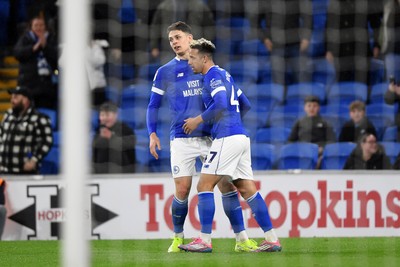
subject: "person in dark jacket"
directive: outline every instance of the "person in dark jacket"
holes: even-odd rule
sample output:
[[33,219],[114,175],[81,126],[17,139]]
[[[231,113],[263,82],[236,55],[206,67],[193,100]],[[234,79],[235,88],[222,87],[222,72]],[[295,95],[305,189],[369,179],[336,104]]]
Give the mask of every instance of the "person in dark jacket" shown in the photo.
[[365,103],[361,101],[357,100],[351,103],[349,107],[351,119],[344,124],[341,130],[339,138],[339,142],[352,142],[356,143],[359,139],[361,135],[367,132],[377,136],[376,130],[374,126],[368,119],[365,112]]
[[55,35],[47,30],[47,24],[43,17],[34,17],[30,22],[30,27],[19,39],[14,48],[14,54],[19,62],[19,66],[18,85],[27,87],[31,92],[36,107],[39,108],[43,107],[48,108],[57,109],[57,87],[52,78],[54,71],[58,68],[57,64],[58,60],[58,43]]
[[118,121],[118,107],[114,104],[110,102],[106,102],[101,105],[99,114],[100,126],[94,138],[92,146],[93,150],[92,160],[94,173],[134,173],[135,169],[136,157],[135,153],[136,137],[133,130],[129,126],[122,122]]
[[[330,0],[327,12],[326,29],[326,59],[331,63],[335,65],[336,71],[336,76],[338,81],[355,81],[364,83],[368,82],[369,61],[372,55],[375,59],[380,55],[379,36],[379,30],[382,12],[382,5],[381,1],[369,0]],[[372,43],[370,46],[370,41],[369,26],[372,31]]]
[[[384,98],[385,103],[391,105],[399,104],[400,102],[400,80],[397,81],[393,80],[389,83],[388,89],[385,93]],[[400,107],[398,110],[397,108],[397,113],[395,116],[395,123],[397,127],[397,141],[400,142]]]
[[378,144],[376,138],[372,133],[366,133],[361,136],[358,144],[351,153],[347,159],[343,169],[348,170],[378,170],[391,169],[392,167],[389,159],[385,153],[384,149]]
[[259,35],[265,46],[271,54],[272,77],[274,82],[279,84],[286,85],[285,74],[290,72],[292,79],[290,82],[294,83],[311,81],[308,68],[308,50],[311,38],[312,30],[312,1],[308,0],[269,0],[259,2],[260,8],[260,16],[264,18],[266,22],[266,26],[264,28],[259,24]]

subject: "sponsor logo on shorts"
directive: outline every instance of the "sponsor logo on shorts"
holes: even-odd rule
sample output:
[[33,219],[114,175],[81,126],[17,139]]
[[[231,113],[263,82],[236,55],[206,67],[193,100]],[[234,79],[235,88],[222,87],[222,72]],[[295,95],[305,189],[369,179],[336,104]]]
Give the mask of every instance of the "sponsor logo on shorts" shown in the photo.
[[178,174],[180,172],[180,168],[178,166],[174,166],[173,169],[174,174]]

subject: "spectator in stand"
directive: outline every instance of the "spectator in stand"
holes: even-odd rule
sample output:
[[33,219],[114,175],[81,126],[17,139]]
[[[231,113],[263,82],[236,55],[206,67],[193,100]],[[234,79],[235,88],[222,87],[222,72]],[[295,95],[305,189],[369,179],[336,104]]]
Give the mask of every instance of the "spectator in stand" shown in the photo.
[[58,51],[58,43],[55,35],[47,30],[46,21],[41,17],[34,17],[30,22],[29,28],[19,39],[14,48],[14,55],[19,61],[19,69],[18,84],[30,90],[34,101],[37,108],[41,107],[48,108],[57,109],[57,98],[58,100],[57,85],[53,81],[53,72],[57,69]]
[[207,5],[201,0],[163,0],[158,6],[155,12],[151,23],[150,34],[150,48],[153,59],[160,59],[162,64],[168,62],[173,54],[171,54],[169,43],[167,41],[164,37],[168,26],[177,21],[184,21],[192,27],[193,34],[194,38],[204,37],[211,40],[214,40],[214,28],[215,24],[213,14]]
[[341,130],[339,138],[339,142],[352,142],[356,143],[359,139],[361,135],[367,132],[377,136],[376,130],[374,126],[368,119],[365,112],[365,103],[361,101],[357,100],[351,103],[349,107],[350,112],[350,117],[351,119],[344,124]]
[[[320,101],[318,97],[314,96],[307,96],[305,99],[304,109],[306,114],[304,117],[296,121],[294,125],[288,138],[288,142],[308,142],[317,144],[319,147],[319,155],[321,160],[321,158],[324,146],[328,143],[332,143],[336,141],[336,137],[333,129],[331,125],[325,120],[320,116]],[[319,166],[318,162],[317,169]]]
[[0,240],[1,240],[5,224],[7,211],[5,207],[5,197],[4,193],[6,184],[4,179],[0,178]]
[[122,122],[118,121],[118,107],[114,104],[110,102],[106,102],[101,105],[99,115],[100,125],[94,138],[92,147],[93,151],[92,158],[93,168],[93,172],[97,174],[102,173],[135,173],[136,156],[135,153],[136,137],[134,131],[129,126]]
[[391,169],[392,167],[389,159],[386,155],[383,147],[377,144],[377,140],[375,136],[370,133],[364,133],[360,138],[358,143],[347,159],[344,168],[346,170],[378,170]]
[[387,80],[392,76],[396,78],[396,79],[400,79],[400,36],[398,33],[400,29],[400,1],[396,0],[383,0],[383,14],[382,25],[380,34],[381,38],[381,50],[382,54],[384,54],[386,74]]
[[[396,104],[399,105],[400,101],[400,79],[397,81],[393,79],[392,78],[389,84],[388,89],[385,93],[384,98],[385,103],[392,105]],[[397,109],[397,113],[395,116],[395,123],[398,128],[397,129],[397,141],[400,142],[400,108]]]
[[312,30],[312,2],[309,0],[270,0],[260,2],[261,12],[265,17],[266,25],[265,29],[261,29],[259,33],[264,44],[271,54],[272,76],[274,82],[280,84],[285,85],[287,80],[286,75],[290,70],[292,79],[291,83],[305,82],[310,81],[310,75],[307,62],[308,60],[307,56]]
[[7,111],[0,125],[0,172],[10,174],[38,174],[40,169],[40,163],[50,150],[53,143],[52,131],[50,119],[45,115],[37,111],[32,103],[31,91],[26,87],[19,86],[15,89],[9,90],[11,97],[11,102],[12,108]]
[[[355,81],[367,84],[368,80],[368,74],[371,56],[377,58],[380,53],[380,48],[378,42],[382,5],[381,1],[369,0],[330,0],[327,13],[326,36],[326,59],[335,66],[337,81]],[[369,24],[373,32],[372,43],[373,50],[370,49]]]

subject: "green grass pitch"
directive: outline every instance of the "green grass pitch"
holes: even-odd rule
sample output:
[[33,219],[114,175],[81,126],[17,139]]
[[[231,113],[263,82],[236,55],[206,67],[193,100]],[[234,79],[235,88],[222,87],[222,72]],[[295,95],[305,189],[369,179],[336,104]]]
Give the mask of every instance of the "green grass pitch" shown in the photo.
[[[233,252],[234,244],[234,239],[213,239],[213,253],[178,253],[170,254],[166,252],[171,240],[107,240],[91,241],[91,266],[166,266],[170,267],[183,266],[222,266],[226,267],[239,266],[269,266],[273,267],[290,266],[305,266],[309,267],[324,266],[358,266],[362,267],[373,266],[391,267],[400,266],[400,237],[379,237],[375,238],[281,238],[283,249],[281,253],[237,253]],[[0,267],[30,266],[62,266],[60,250],[61,246],[60,241],[1,241],[0,246]]]

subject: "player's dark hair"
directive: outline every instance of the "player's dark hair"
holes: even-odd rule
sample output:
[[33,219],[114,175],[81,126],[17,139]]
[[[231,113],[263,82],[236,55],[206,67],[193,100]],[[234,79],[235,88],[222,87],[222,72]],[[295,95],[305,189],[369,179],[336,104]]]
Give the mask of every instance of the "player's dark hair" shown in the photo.
[[100,112],[116,112],[114,113],[118,112],[118,106],[114,103],[110,102],[106,102],[102,104],[99,109]]
[[192,34],[192,30],[190,26],[184,22],[180,21],[178,21],[170,25],[167,29],[167,34],[168,34],[172,31],[176,30],[184,32],[190,34]]
[[199,53],[205,54],[212,58],[213,55],[216,49],[215,45],[210,41],[204,38],[202,38],[200,39],[191,41],[190,47],[191,49],[195,49],[199,51]]

